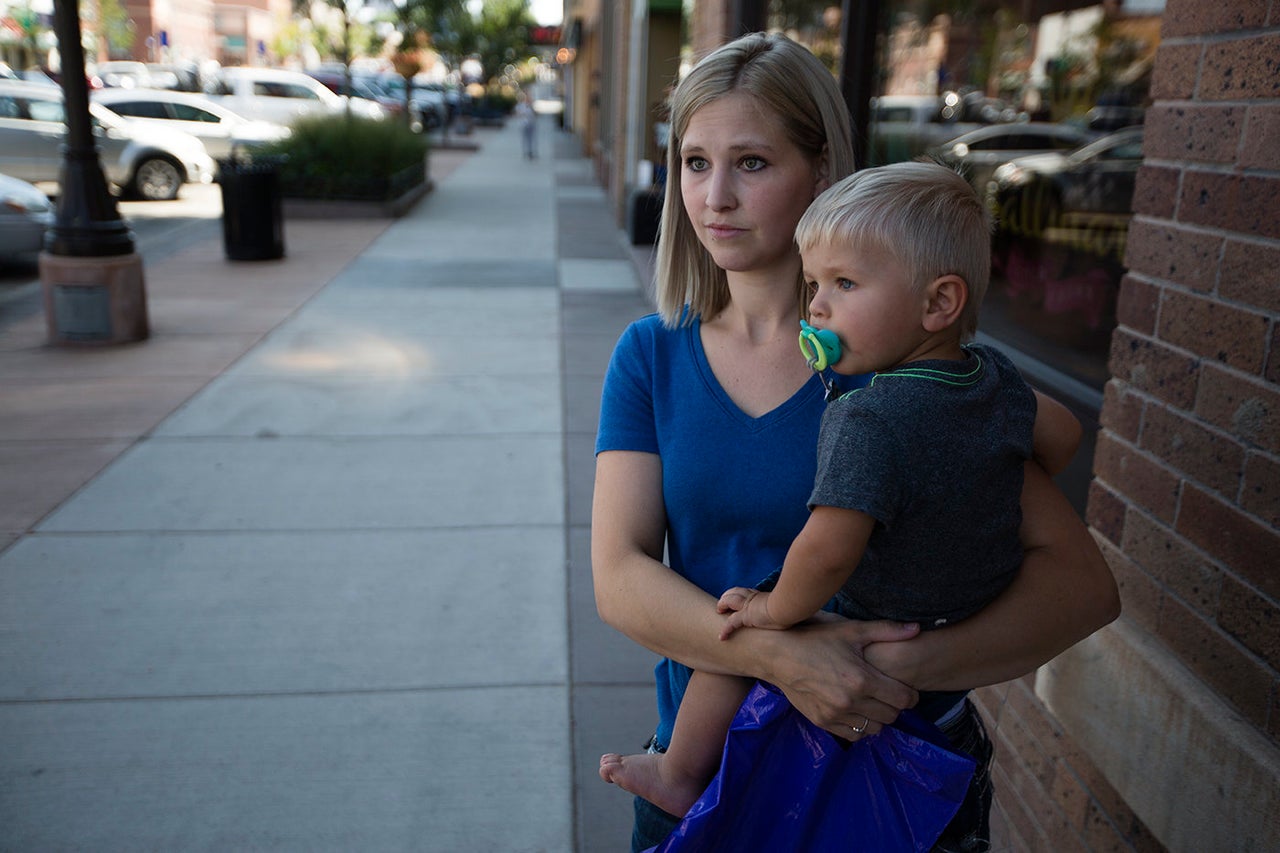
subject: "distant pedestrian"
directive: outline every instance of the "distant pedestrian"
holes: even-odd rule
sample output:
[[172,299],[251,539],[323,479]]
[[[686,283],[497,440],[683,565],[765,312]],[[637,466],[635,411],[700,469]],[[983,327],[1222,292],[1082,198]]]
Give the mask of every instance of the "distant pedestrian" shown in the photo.
[[532,108],[531,97],[528,93],[522,93],[515,109],[516,115],[520,119],[523,150],[525,158],[531,160],[536,158],[536,114]]

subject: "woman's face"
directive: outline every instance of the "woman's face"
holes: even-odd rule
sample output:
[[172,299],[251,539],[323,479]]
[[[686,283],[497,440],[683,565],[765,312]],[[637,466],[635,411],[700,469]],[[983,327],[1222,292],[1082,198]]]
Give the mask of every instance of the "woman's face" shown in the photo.
[[797,258],[793,238],[796,224],[820,189],[818,166],[787,138],[780,118],[749,94],[733,91],[705,105],[691,116],[681,142],[681,188],[684,207],[699,239],[720,268],[735,272],[764,272],[794,266]]

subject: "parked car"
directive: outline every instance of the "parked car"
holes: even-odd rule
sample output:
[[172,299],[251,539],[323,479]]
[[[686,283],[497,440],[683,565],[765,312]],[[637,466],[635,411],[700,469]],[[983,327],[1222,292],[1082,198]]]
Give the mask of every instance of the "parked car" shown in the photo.
[[[427,87],[415,80],[410,88],[410,101],[422,117],[423,129],[428,130],[438,129],[448,122],[450,115],[444,93]],[[405,96],[405,77],[393,72],[384,72],[373,77],[377,83],[394,98],[403,103]]]
[[202,95],[168,90],[138,89],[104,89],[93,92],[90,99],[125,118],[151,126],[165,127],[191,134],[202,141],[208,154],[215,159],[228,158],[236,147],[250,148],[286,137],[290,134],[289,128],[273,123],[247,119]]
[[[230,67],[222,69],[207,85],[205,93],[234,112],[248,118],[268,121],[287,126],[302,116],[323,113],[337,114],[346,110],[348,97],[335,94],[315,79],[301,72],[279,69],[248,67]],[[385,118],[387,114],[378,103],[361,98],[349,98],[352,110],[357,115],[374,118]]]
[[54,208],[45,194],[31,184],[0,173],[0,260],[5,260],[19,256],[39,252],[43,247],[44,232],[54,223]]
[[[376,78],[352,74],[349,86],[345,72],[339,71],[311,70],[305,73],[317,80],[336,94],[356,97],[377,102],[389,116],[396,118],[402,116],[405,110],[405,103],[403,97],[398,97],[381,87]],[[422,110],[419,102],[411,101],[409,105],[409,128],[416,133],[420,133],[424,128]]]
[[960,111],[953,105],[947,104],[940,95],[890,95],[873,98],[871,105],[872,128],[871,143],[871,162],[876,165],[913,159],[931,148],[970,130],[980,128],[981,124],[959,121]]
[[940,161],[959,170],[966,177],[979,193],[985,193],[987,184],[997,167],[1013,159],[1047,151],[1069,152],[1076,149],[1096,138],[1095,134],[1067,124],[1044,122],[1021,122],[989,125],[967,132],[931,149],[929,153]]
[[[198,138],[174,130],[129,122],[101,105],[90,102],[90,118],[105,177],[124,192],[150,201],[175,199],[183,182],[211,183],[215,165]],[[66,136],[65,114],[61,89],[24,81],[0,80],[0,172],[34,183],[59,180],[63,159],[61,148]]]
[[1058,240],[1094,250],[1096,254],[1113,253],[1122,256],[1138,170],[1142,162],[1142,128],[1130,128],[1101,138],[1072,152],[1040,154],[1016,159],[997,168],[988,189],[988,203],[996,214],[997,247],[1015,238],[1042,239],[1052,228]]
[[446,108],[446,120],[451,120],[459,115],[466,107],[469,99],[461,89],[457,86],[434,81],[420,83],[414,80],[414,91],[431,92],[438,94],[444,101]]
[[145,63],[138,61],[109,61],[98,64],[95,69],[95,73],[102,81],[103,87],[112,88],[116,87],[125,88],[144,88],[152,85],[150,71]]
[[153,88],[172,89],[189,92],[199,92],[203,89],[200,84],[201,77],[198,64],[194,62],[189,61],[171,64],[157,63],[147,63],[146,66],[151,78]]

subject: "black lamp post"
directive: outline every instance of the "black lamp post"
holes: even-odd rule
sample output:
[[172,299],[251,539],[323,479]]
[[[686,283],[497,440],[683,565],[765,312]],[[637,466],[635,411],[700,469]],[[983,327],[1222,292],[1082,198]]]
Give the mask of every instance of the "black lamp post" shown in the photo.
[[59,46],[66,132],[60,178],[61,189],[55,223],[47,233],[39,264],[49,338],[53,343],[80,345],[118,344],[138,341],[150,336],[142,261],[135,248],[132,232],[120,216],[102,168],[90,118],[84,58],[76,0],[54,0],[55,30]]
[[853,120],[854,161],[856,170],[869,166],[872,134],[870,102],[875,93],[876,43],[882,0],[844,0],[841,21],[842,64],[840,74],[840,85]]
[[61,62],[61,85],[64,95],[64,109],[67,128],[60,179],[61,187],[55,223],[46,235],[45,248],[51,255],[85,257],[128,255],[135,251],[133,234],[120,216],[114,199],[109,191],[92,132],[79,16],[76,0],[54,0],[54,23]]

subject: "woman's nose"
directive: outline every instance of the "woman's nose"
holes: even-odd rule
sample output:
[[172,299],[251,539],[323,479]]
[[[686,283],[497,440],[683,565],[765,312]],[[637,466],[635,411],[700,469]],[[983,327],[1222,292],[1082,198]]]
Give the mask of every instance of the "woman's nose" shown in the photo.
[[732,208],[736,203],[736,196],[733,187],[731,174],[718,170],[712,173],[707,182],[706,205],[713,210],[722,210]]

